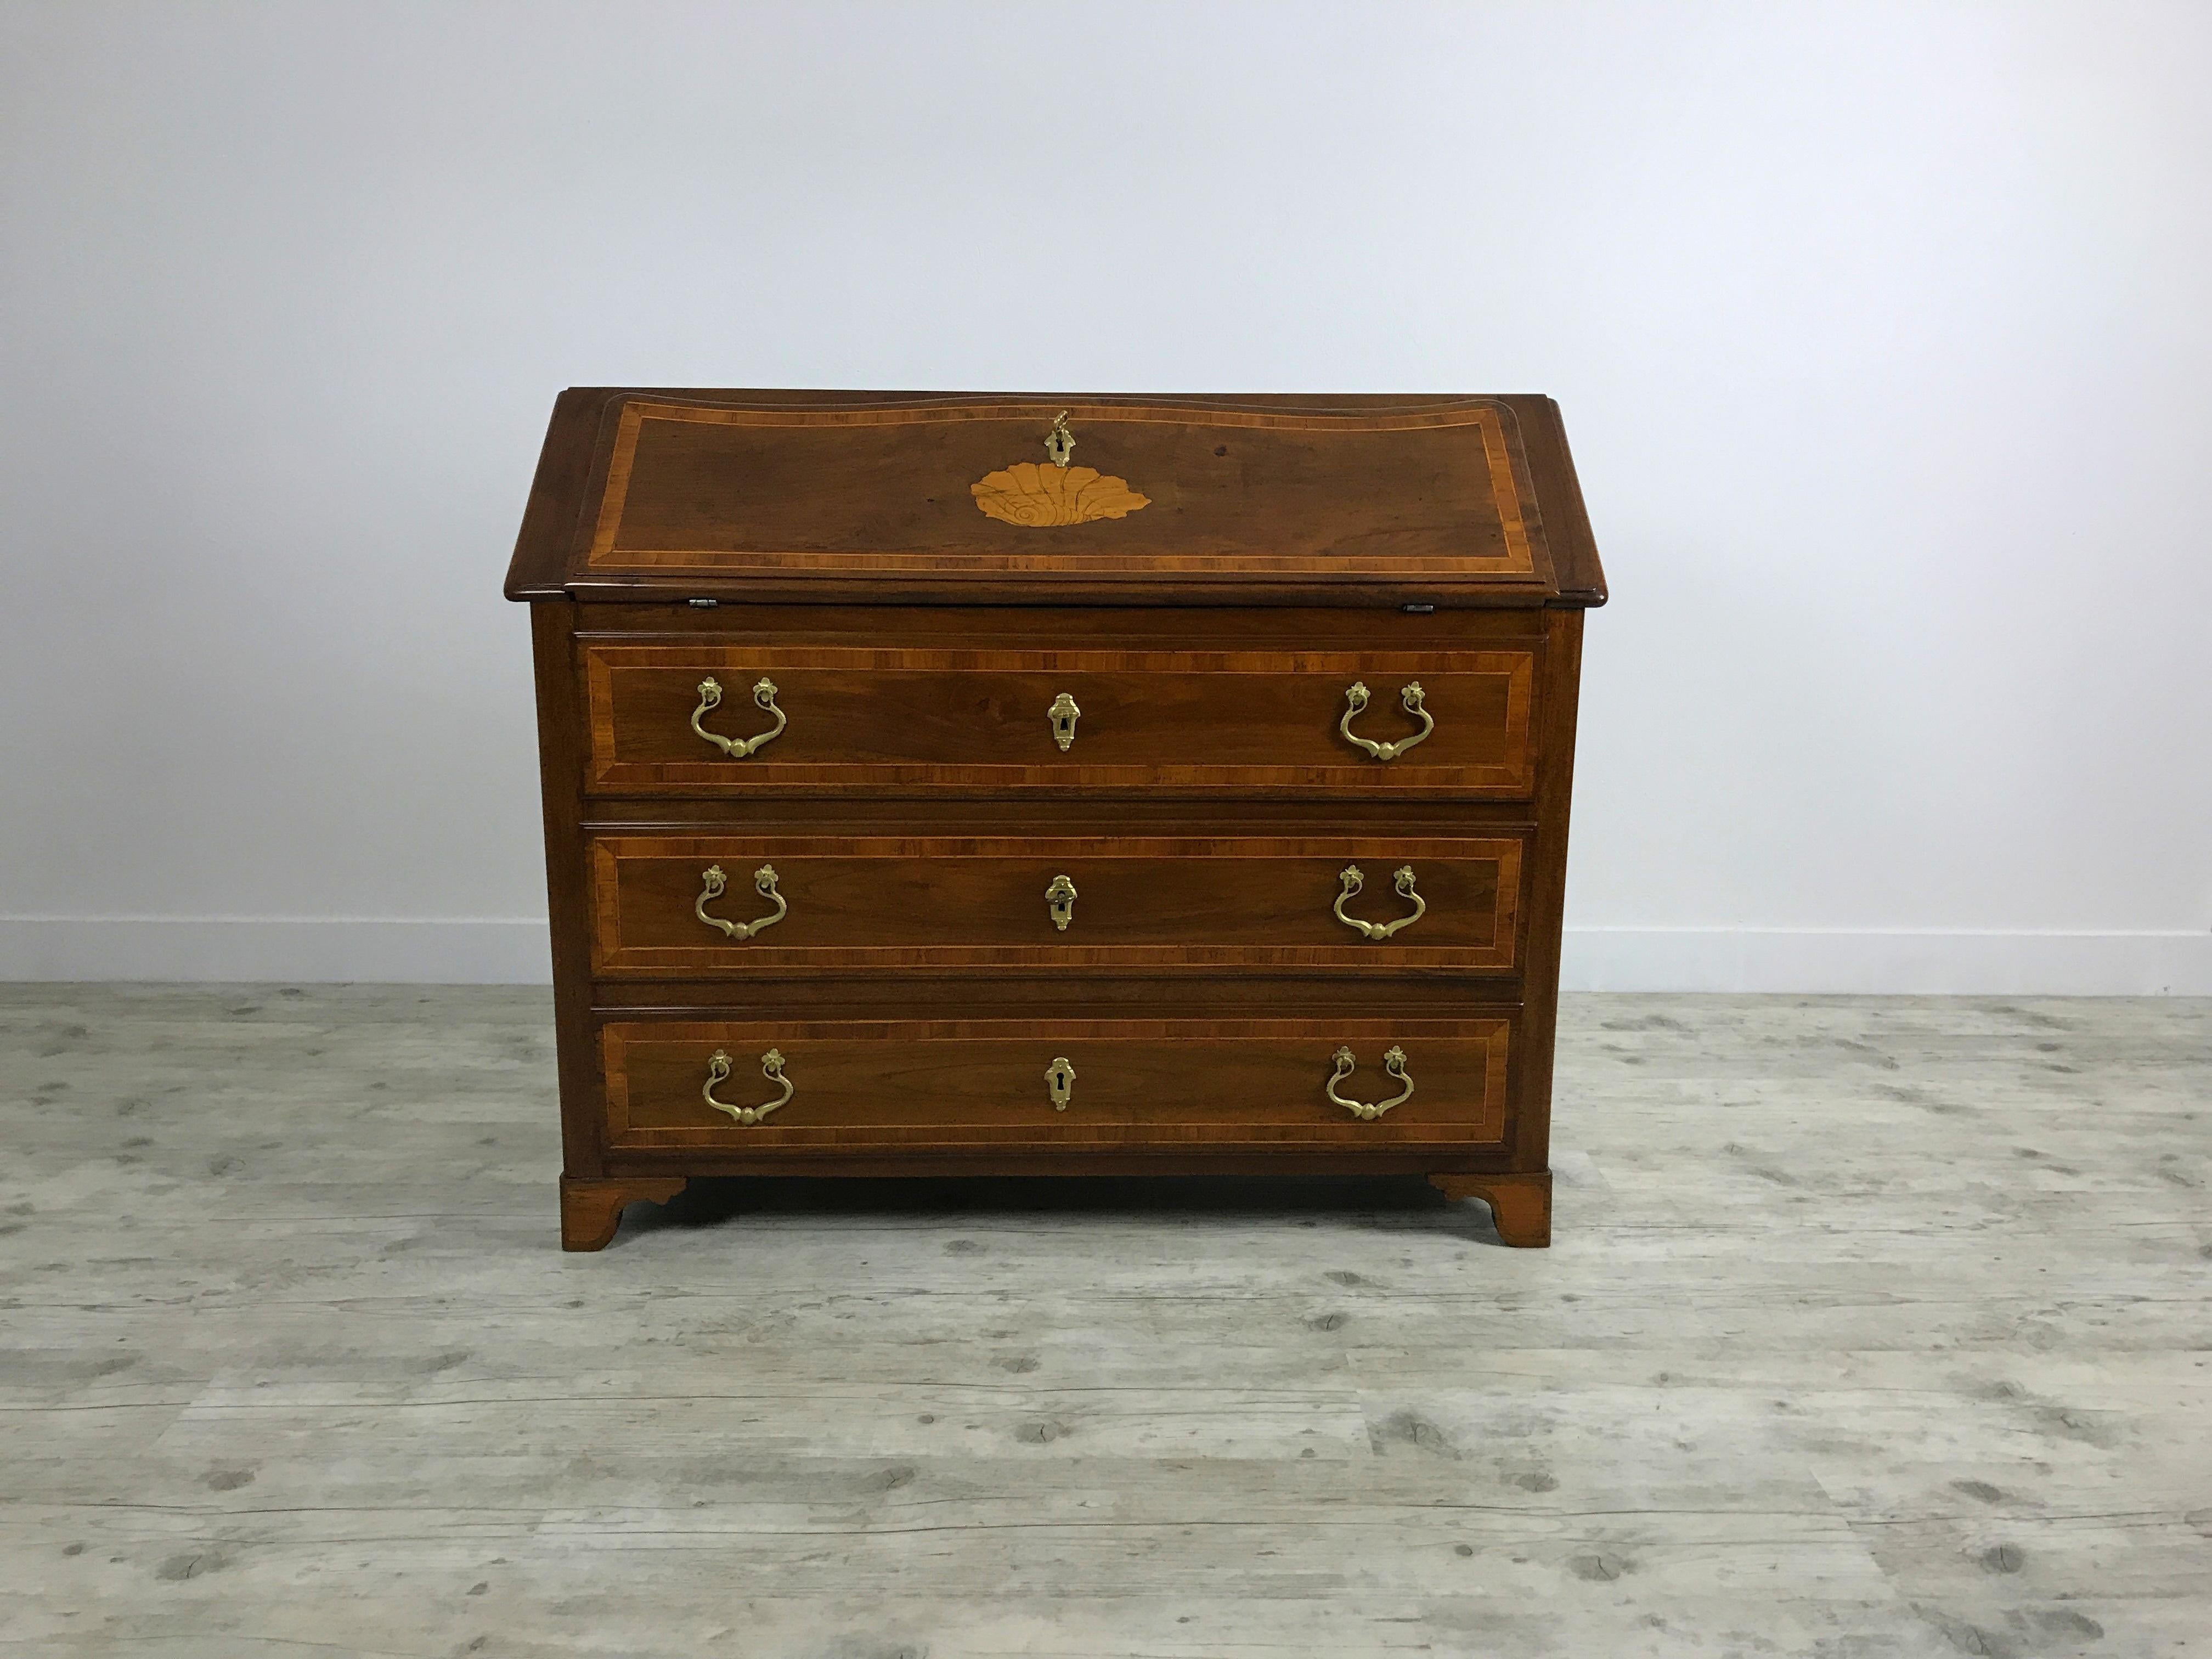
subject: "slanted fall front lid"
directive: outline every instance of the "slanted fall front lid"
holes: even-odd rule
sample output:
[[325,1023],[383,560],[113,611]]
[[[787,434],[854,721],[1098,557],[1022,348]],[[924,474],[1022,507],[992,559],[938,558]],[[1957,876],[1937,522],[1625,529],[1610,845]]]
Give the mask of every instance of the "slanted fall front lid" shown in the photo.
[[643,587],[702,592],[819,586],[879,592],[988,580],[1001,588],[1035,589],[1035,598],[1096,597],[1124,586],[1234,592],[1267,588],[1423,589],[1520,604],[1553,602],[1565,592],[1547,537],[1519,404],[1557,418],[1545,398],[1194,398],[607,391],[566,394],[548,443],[532,512],[542,520],[568,417],[568,540],[532,551],[529,523],[508,585],[513,597],[616,596]]

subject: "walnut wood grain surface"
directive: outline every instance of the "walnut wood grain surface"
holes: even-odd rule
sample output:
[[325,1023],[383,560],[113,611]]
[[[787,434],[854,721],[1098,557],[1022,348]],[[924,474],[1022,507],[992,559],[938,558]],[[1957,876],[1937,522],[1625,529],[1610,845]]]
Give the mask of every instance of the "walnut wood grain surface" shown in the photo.
[[[531,532],[519,542],[506,586],[509,598],[620,599],[673,589],[774,603],[823,598],[998,605],[1053,602],[1375,607],[1603,604],[1606,588],[1553,400],[1536,395],[1371,394],[1128,395],[586,387],[562,394],[533,494]],[[1006,547],[963,541],[969,550],[949,559],[928,535],[982,517],[965,491],[934,489],[951,448],[1006,420],[1017,453],[992,449],[987,471],[1038,459],[1022,447],[1042,437],[1033,415],[1065,410],[1095,424],[1076,455],[1087,465],[1146,422],[1194,453],[1170,457],[1190,478],[1194,498],[1130,514],[1120,541],[1102,541],[1097,524],[1065,526],[1087,538],[1069,550],[1042,551],[1024,527],[1002,525]],[[785,503],[799,536],[780,549],[720,548],[696,549],[722,562],[660,564],[715,490],[730,491],[737,469],[673,428],[779,419],[786,438],[873,420],[876,459],[854,477],[851,453],[757,454],[745,484],[763,486],[759,507],[740,500],[731,520]],[[823,500],[887,488],[901,506],[849,528],[843,548],[820,545]],[[1230,550],[1202,553],[1191,545],[1190,514],[1237,503],[1241,518],[1213,525]],[[641,444],[646,407],[690,409],[695,418],[654,422],[669,445]],[[1448,432],[1458,439],[1432,467],[1401,461]],[[1524,568],[1506,526],[1516,507],[1530,555]],[[614,565],[632,532],[649,562]]]
[[[1441,1155],[1501,1139],[1512,1020],[1418,1018],[1314,1023],[1279,1020],[730,1021],[611,1023],[602,1028],[611,1147],[618,1150],[833,1148],[842,1150],[1151,1146],[1228,1151],[1285,1144],[1338,1149],[1431,1147]],[[1353,1049],[1358,1066],[1339,1092],[1372,1103],[1398,1091],[1382,1061],[1394,1043],[1407,1054],[1414,1095],[1380,1119],[1364,1122],[1326,1097],[1338,1045]],[[759,1061],[775,1049],[795,1089],[790,1103],[758,1125],[738,1125],[704,1103],[708,1058],[726,1052],[733,1067],[716,1097],[732,1104],[754,1105],[777,1097]],[[1060,1056],[1073,1060],[1076,1076],[1072,1104],[1056,1112],[1047,1097],[1046,1070]]]
[[[1509,607],[1421,611],[1239,605],[1231,608],[1142,605],[974,605],[943,599],[930,604],[850,603],[818,593],[812,602],[726,602],[697,607],[684,600],[680,584],[623,599],[599,598],[572,608],[573,626],[580,644],[667,643],[689,639],[713,645],[933,648],[963,653],[1008,651],[1060,653],[1072,650],[1126,651],[1278,655],[1274,667],[1315,652],[1361,656],[1544,649],[1547,629],[1542,609]],[[964,654],[957,660],[973,666],[978,659]]]
[[[1302,574],[1345,580],[1411,573],[1549,581],[1549,562],[1534,526],[1516,418],[1508,406],[1484,400],[1396,411],[1296,412],[1076,400],[1066,405],[1008,401],[764,410],[639,399],[624,403],[616,421],[587,560],[591,567],[684,572],[957,570]],[[1042,441],[1060,412],[1073,428],[1085,468],[1120,479],[1145,506],[1106,521],[1036,526],[1002,521],[978,511],[971,488],[1006,468],[1043,463]]]
[[605,1124],[600,1079],[588,1016],[592,998],[589,938],[590,887],[580,825],[586,735],[573,667],[572,605],[533,605],[531,614],[538,731],[542,806],[565,1175],[574,1177],[598,1177],[603,1171]]
[[[888,641],[881,647],[586,644],[581,654],[591,729],[589,788],[602,793],[732,793],[796,785],[1114,790],[1271,788],[1342,793],[1445,792],[1513,798],[1533,789],[1536,650],[1356,654],[1321,651],[1285,658],[1225,650],[1208,653],[1093,651],[973,653],[899,647]],[[748,738],[773,726],[747,689],[768,677],[789,724],[770,744],[743,760],[721,756],[690,728],[702,679],[720,684],[724,697],[702,723],[720,736]],[[1435,728],[1426,738],[1388,763],[1370,757],[1341,734],[1348,688],[1366,684],[1370,701],[1352,723],[1353,735],[1390,743],[1416,736],[1421,723],[1401,705],[1402,688],[1418,682]],[[1070,749],[1058,747],[1048,711],[1063,693],[1081,710]]]
[[[827,833],[811,836],[599,836],[592,841],[595,973],[747,975],[793,967],[1112,967],[1209,971],[1241,965],[1394,972],[1416,967],[1509,973],[1514,964],[1524,842],[1522,838],[1413,839],[1383,836],[1303,839],[1085,837],[850,838]],[[773,870],[788,914],[755,938],[732,939],[698,919],[705,869],[722,870],[728,889],[706,912],[739,922],[775,912],[751,878],[763,866]],[[1388,939],[1366,940],[1335,915],[1345,867],[1358,867],[1365,879],[1345,914],[1385,924],[1415,913],[1393,884],[1395,868],[1410,867],[1426,911]],[[1067,927],[1054,926],[1047,891],[1063,875],[1077,891]]]
[[1607,582],[1558,404],[1548,397],[1506,398],[1521,415],[1528,442],[1528,455],[1534,487],[1546,505],[1547,538],[1559,591],[1551,604],[1566,609],[1595,608],[1607,602]]

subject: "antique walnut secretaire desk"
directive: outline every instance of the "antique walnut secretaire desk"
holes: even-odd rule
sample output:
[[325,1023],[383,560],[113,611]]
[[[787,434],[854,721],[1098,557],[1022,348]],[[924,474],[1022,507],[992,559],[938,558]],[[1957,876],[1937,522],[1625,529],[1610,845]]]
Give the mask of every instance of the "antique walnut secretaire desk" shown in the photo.
[[532,606],[558,1027],[563,1243],[599,1249],[629,1200],[672,1197],[692,1175],[1402,1172],[1487,1201],[1508,1243],[1548,1242],[1548,1112],[1583,614],[1606,590],[1555,404],[1543,397],[1165,397],[574,389],[556,403],[505,591]]

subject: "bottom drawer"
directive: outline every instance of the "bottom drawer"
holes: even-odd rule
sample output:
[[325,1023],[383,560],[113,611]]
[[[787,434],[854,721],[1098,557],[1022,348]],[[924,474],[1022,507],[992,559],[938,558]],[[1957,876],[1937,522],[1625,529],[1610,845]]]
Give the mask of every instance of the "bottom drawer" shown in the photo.
[[1505,1012],[1492,1018],[1342,1020],[763,1021],[608,1023],[600,1031],[611,1150],[1036,1146],[1202,1147],[1465,1146],[1502,1141],[1514,1020]]

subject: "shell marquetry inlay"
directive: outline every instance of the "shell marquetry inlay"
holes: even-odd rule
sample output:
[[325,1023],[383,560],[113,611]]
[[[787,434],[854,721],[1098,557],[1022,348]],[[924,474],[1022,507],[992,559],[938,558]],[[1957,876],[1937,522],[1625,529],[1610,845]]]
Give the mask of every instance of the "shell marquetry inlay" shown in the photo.
[[1100,474],[1093,468],[1072,465],[1063,469],[1024,462],[990,473],[969,487],[978,508],[989,516],[1016,526],[1039,527],[1075,524],[1105,519],[1119,519],[1149,504],[1150,498],[1133,489],[1123,477]]

